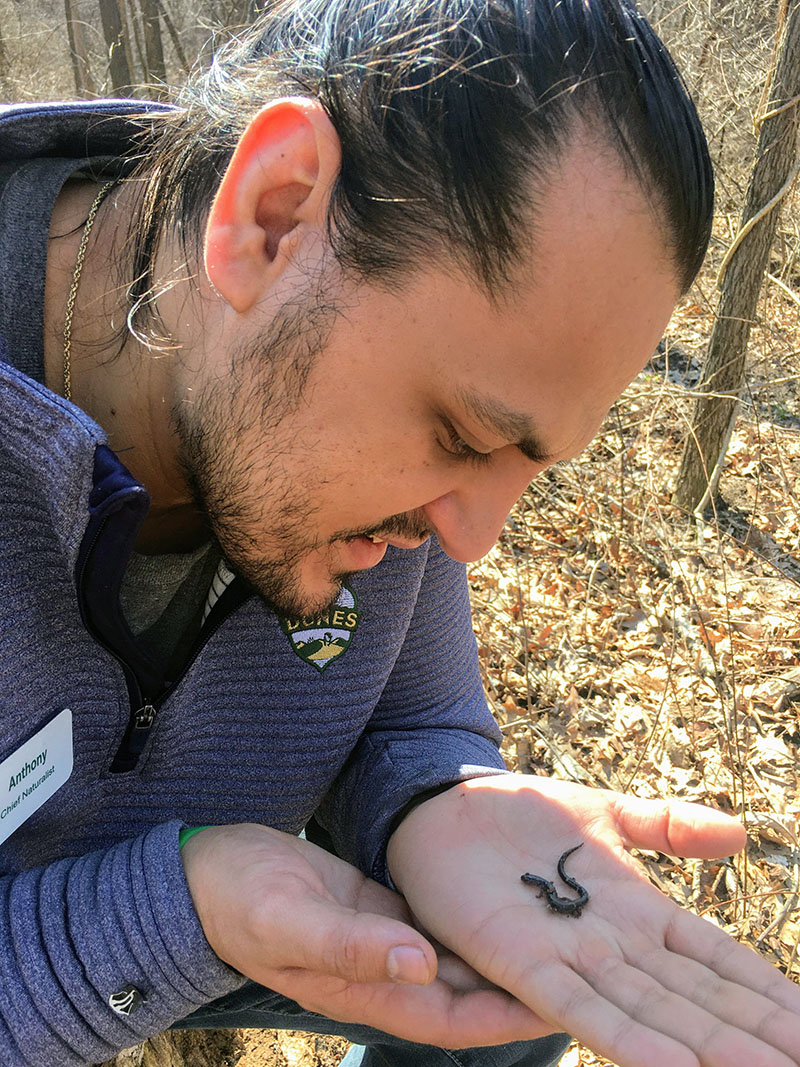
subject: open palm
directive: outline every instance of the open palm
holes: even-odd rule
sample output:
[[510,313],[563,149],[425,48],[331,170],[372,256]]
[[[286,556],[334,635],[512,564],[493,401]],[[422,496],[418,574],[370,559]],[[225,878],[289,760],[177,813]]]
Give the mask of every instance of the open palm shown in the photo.
[[[494,1044],[531,1038],[552,1032],[552,1028],[506,991],[496,988],[447,950],[437,950],[411,923],[411,916],[402,897],[368,878],[352,866],[307,841],[263,826],[243,824],[205,829],[187,842],[182,852],[189,887],[208,940],[219,956],[247,977],[300,1003],[303,1007],[339,1021],[361,1023],[408,1040],[447,1047]],[[393,977],[386,960],[399,948],[406,957],[400,974]]]
[[[744,845],[744,832],[735,820],[693,805],[642,800],[553,780],[503,775],[465,783],[421,805],[406,818],[389,845],[390,872],[422,926],[500,988],[508,990],[555,1029],[563,1029],[622,1067],[789,1067],[800,1063],[800,990],[766,962],[708,922],[680,908],[649,884],[625,849],[632,846],[701,857],[726,855]],[[586,887],[590,899],[580,916],[554,913],[534,888],[521,882],[520,874],[529,871],[553,882],[560,895],[575,896],[560,880],[555,869],[562,852],[582,842],[585,846],[568,858],[566,871]]]

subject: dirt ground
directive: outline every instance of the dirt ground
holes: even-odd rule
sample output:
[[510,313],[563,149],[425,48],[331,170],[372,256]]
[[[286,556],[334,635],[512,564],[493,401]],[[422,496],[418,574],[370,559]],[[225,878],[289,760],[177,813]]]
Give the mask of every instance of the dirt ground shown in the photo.
[[238,1062],[236,1067],[337,1067],[350,1045],[345,1039],[288,1032],[252,1031],[242,1031],[245,1048],[244,1054]]

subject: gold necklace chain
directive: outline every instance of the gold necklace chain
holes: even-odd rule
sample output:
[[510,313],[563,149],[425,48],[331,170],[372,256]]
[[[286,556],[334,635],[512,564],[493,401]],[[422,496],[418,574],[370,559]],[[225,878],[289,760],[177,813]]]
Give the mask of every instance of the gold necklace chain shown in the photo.
[[99,208],[105,195],[115,182],[107,182],[100,190],[93,202],[85,223],[76,258],[71,287],[67,298],[63,334],[64,338],[63,381],[63,395],[67,400],[71,400],[71,357],[72,323],[76,299],[90,234]]

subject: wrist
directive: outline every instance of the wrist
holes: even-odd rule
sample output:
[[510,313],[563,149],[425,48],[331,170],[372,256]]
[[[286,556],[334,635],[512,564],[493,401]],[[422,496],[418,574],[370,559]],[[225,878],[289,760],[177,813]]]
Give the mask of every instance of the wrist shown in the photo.
[[207,826],[183,827],[179,832],[178,840],[179,848],[181,851],[185,844],[195,835],[205,830],[214,828],[209,825]]
[[440,821],[439,809],[448,810],[457,796],[464,788],[465,782],[455,782],[419,794],[403,808],[396,819],[387,843],[386,856],[386,867],[394,888],[404,894],[408,888],[405,884],[409,871],[415,866],[415,857],[422,851],[439,843],[437,826]]
[[210,827],[185,827],[186,833],[179,832],[180,855],[189,892],[198,918],[207,940],[214,952],[226,962],[223,946],[224,939],[218,928],[225,915],[225,909],[220,907],[220,901],[224,899],[225,886],[230,865],[224,857],[220,862],[220,850],[224,848],[224,839],[236,830],[231,827]]
[[397,813],[392,821],[389,830],[388,837],[391,838],[395,831],[410,813],[422,804],[447,791],[459,784],[459,782],[448,782],[422,791],[417,794],[402,807]]

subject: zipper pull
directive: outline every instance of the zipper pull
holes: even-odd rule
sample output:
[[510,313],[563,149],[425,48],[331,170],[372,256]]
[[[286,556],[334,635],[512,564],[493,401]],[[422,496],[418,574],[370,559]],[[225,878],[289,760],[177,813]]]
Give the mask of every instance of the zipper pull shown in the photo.
[[118,751],[112,762],[110,770],[114,773],[124,773],[134,769],[148,739],[150,730],[155,720],[157,708],[149,703],[144,703],[136,710],[132,712],[125,735]]
[[156,713],[156,708],[147,702],[134,713],[134,729],[149,729],[153,724]]

